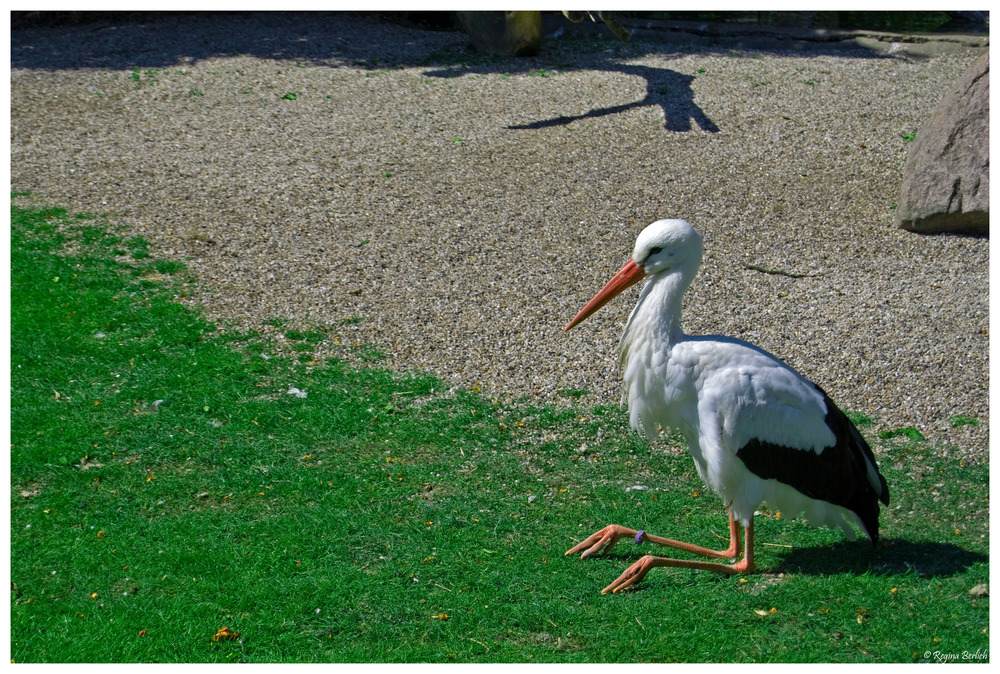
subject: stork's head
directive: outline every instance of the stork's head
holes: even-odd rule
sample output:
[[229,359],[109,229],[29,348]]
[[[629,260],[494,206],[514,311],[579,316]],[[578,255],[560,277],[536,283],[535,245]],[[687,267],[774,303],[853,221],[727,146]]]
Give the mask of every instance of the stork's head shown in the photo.
[[579,313],[564,329],[570,329],[594,313],[623,291],[645,277],[668,273],[680,273],[686,275],[688,284],[701,264],[703,248],[702,236],[684,219],[663,219],[650,224],[638,235],[631,259]]
[[650,224],[638,235],[633,252],[632,261],[636,266],[641,267],[645,275],[651,276],[664,272],[692,266],[696,268],[701,264],[703,247],[701,235],[684,219],[663,219]]

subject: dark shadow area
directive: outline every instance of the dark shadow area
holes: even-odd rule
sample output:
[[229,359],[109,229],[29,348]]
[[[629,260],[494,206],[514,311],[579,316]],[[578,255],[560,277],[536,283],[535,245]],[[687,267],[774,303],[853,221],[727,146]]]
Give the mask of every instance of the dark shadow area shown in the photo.
[[827,546],[794,549],[783,555],[777,566],[767,571],[817,575],[823,575],[849,572],[858,574],[893,575],[912,573],[924,578],[945,577],[964,572],[974,564],[988,561],[987,555],[967,550],[953,544],[928,541],[913,541],[898,539],[883,539],[877,550],[873,551],[870,542],[866,540],[839,543]]
[[[692,130],[692,119],[703,131],[718,132],[719,128],[694,101],[694,96],[691,84],[696,78],[668,69],[608,62],[601,65],[599,69],[639,77],[646,82],[646,95],[642,99],[607,107],[594,109],[580,115],[562,116],[520,125],[510,125],[509,129],[537,129],[568,124],[583,119],[596,118],[619,113],[638,107],[657,105],[663,110],[665,120],[664,129],[681,132]],[[458,77],[469,73],[482,74],[510,74],[510,70],[500,70],[496,66],[518,65],[504,61],[495,64],[468,66],[429,71],[424,74],[431,77]],[[525,73],[523,66],[514,72]]]
[[[910,541],[899,539],[882,540],[877,551],[873,551],[870,541],[865,539],[812,547],[794,548],[783,554],[776,565],[756,569],[760,573],[791,573],[803,575],[833,575],[845,573],[887,576],[914,574],[923,578],[941,578],[963,573],[975,564],[988,562],[987,555],[963,549],[953,544],[928,541]],[[675,556],[669,549],[652,546],[641,552],[628,547],[597,555],[597,559],[605,558],[628,565],[634,562],[644,553],[670,557]],[[684,559],[702,559],[694,556],[675,555]]]
[[[50,26],[43,21],[11,31],[11,68],[54,70],[82,68],[114,70],[175,67],[214,57],[242,55],[339,67],[345,65],[373,69],[422,66],[439,67],[426,75],[433,77],[457,77],[469,74],[526,74],[550,68],[553,61],[561,64],[559,70],[590,68],[642,77],[648,86],[645,98],[591,111],[584,116],[562,117],[513,128],[537,128],[568,123],[583,117],[600,117],[647,105],[658,105],[663,109],[668,131],[691,131],[693,119],[705,131],[718,132],[718,128],[693,101],[692,77],[671,70],[621,64],[619,59],[648,53],[655,44],[634,42],[627,45],[604,39],[548,39],[541,54],[532,58],[499,57],[475,53],[464,34],[449,28],[447,17],[427,16],[434,21],[421,21],[411,13],[401,15],[314,13],[91,12],[64,18]],[[352,28],[360,21],[379,27],[384,41],[362,40]],[[440,49],[440,40],[431,40],[421,53],[420,34],[454,36],[452,44]],[[407,50],[390,41],[395,34],[412,43]]]
[[[623,67],[615,61],[649,53],[678,54],[695,52],[734,53],[732,47],[678,27],[666,31],[637,29],[628,44],[616,41],[603,26],[588,23],[573,24],[556,12],[544,12],[542,50],[536,58],[491,57],[473,52],[465,35],[453,27],[449,14],[438,12],[411,12],[389,13],[357,12],[17,12],[12,14],[11,61],[12,68],[55,69],[89,68],[116,69],[170,67],[212,57],[244,55],[281,60],[342,61],[364,67],[491,64],[490,72],[513,72],[530,69],[548,60],[579,57],[588,61],[587,68],[605,66],[614,71]],[[421,48],[420,35],[452,35],[464,53],[449,53],[444,64],[436,56],[439,47],[427,46],[422,54],[415,55]],[[851,57],[884,58],[881,54],[862,49],[846,49],[826,39],[810,46],[808,54],[834,54]],[[381,27],[385,41],[366,40],[355,31],[358,21]],[[399,57],[401,40],[415,54],[411,58]],[[760,50],[747,48],[745,56]]]
[[696,77],[665,68],[633,65],[626,62],[651,53],[678,57],[692,53],[722,53],[739,56],[758,56],[764,53],[830,54],[850,58],[888,58],[884,54],[828,39],[822,31],[807,29],[794,33],[794,40],[768,34],[765,48],[727,38],[727,24],[686,26],[630,17],[634,37],[625,44],[612,37],[605,26],[588,22],[573,25],[558,12],[544,12],[542,50],[534,57],[501,57],[475,53],[464,33],[457,30],[449,12],[362,13],[310,12],[17,12],[12,14],[11,67],[17,69],[61,70],[78,68],[118,70],[177,67],[210,58],[242,55],[314,65],[363,67],[372,70],[405,67],[430,67],[429,77],[457,77],[469,74],[534,74],[572,70],[599,70],[642,78],[646,84],[645,97],[573,115],[564,115],[509,127],[513,129],[539,129],[584,119],[604,117],[642,106],[659,106],[664,112],[666,130],[678,132],[692,131],[694,123],[704,131],[717,132],[719,128],[694,101],[692,83]]
[[535,129],[568,124],[575,121],[588,118],[595,118],[626,111],[633,108],[656,105],[660,106],[664,113],[666,130],[681,132],[692,130],[692,119],[702,130],[714,133],[720,131],[716,125],[694,101],[694,96],[691,84],[695,78],[672,70],[621,64],[615,70],[624,74],[638,76],[646,81],[646,96],[640,100],[603,108],[594,109],[582,115],[558,117],[523,125],[514,125],[507,127],[513,129]]
[[[336,13],[186,12],[94,12],[74,23],[16,29],[11,30],[11,67],[50,70],[85,68],[116,70],[135,68],[173,67],[215,57],[245,55],[268,59],[323,62],[345,56],[351,58],[351,36]],[[377,53],[379,45],[358,45],[363,52]]]
[[667,11],[642,13],[663,20],[722,23],[817,30],[859,30],[898,32],[939,33],[959,32],[975,34],[988,34],[988,11],[835,11]]

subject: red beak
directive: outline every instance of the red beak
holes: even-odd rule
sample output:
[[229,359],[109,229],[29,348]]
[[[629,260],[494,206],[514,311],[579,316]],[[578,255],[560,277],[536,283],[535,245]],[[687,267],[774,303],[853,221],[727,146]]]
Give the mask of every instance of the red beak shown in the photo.
[[645,275],[644,270],[630,259],[622,268],[590,301],[563,330],[568,331],[607,304],[616,296],[642,279]]

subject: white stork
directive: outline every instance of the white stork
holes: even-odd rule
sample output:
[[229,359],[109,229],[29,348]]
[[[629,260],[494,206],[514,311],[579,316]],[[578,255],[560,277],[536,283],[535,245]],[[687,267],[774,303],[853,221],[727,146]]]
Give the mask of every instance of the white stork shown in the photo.
[[877,545],[879,502],[889,504],[887,485],[864,438],[824,391],[774,356],[749,343],[722,336],[688,336],[681,330],[681,298],[695,277],[702,260],[702,236],[684,219],[663,219],[648,226],[638,235],[632,258],[564,329],[568,331],[641,279],[648,278],[620,337],[619,356],[633,428],[653,438],[661,427],[678,429],[687,441],[699,475],[725,502],[730,520],[730,547],[720,552],[612,524],[600,530],[566,552],[567,556],[582,551],[583,558],[614,546],[623,536],[668,546],[706,557],[733,560],[740,554],[740,524],[745,530],[744,555],[736,564],[685,560],[645,555],[602,592],[616,592],[639,582],[651,568],[662,566],[692,568],[730,574],[753,573],[753,520],[755,508],[762,502],[790,517],[802,512],[812,525],[841,526],[850,540],[856,536],[849,522],[859,526]]

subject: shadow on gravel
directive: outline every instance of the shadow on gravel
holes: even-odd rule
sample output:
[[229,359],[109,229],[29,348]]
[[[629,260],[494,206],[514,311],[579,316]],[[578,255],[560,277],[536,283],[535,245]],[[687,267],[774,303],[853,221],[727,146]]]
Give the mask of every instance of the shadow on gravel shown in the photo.
[[[663,109],[665,120],[664,128],[671,131],[683,132],[692,130],[692,119],[704,132],[718,132],[719,128],[694,101],[694,95],[691,84],[695,78],[669,69],[608,62],[599,69],[609,72],[618,72],[626,75],[640,77],[646,82],[646,96],[640,100],[592,110],[584,114],[572,116],[562,116],[521,125],[509,125],[508,129],[538,129],[568,124],[582,119],[602,117],[645,106],[659,105]],[[424,74],[431,77],[456,77],[470,73],[485,74],[509,74],[508,70],[480,67],[428,71]]]
[[[657,105],[664,111],[666,131],[691,132],[694,123],[707,133],[720,130],[694,101],[691,76],[668,69],[628,64],[628,60],[650,53],[679,56],[696,51],[725,53],[745,57],[756,50],[734,51],[721,45],[664,40],[648,35],[624,43],[591,37],[544,38],[540,54],[526,58],[484,56],[473,51],[465,35],[457,30],[423,30],[389,20],[396,15],[317,12],[116,12],[87,14],[78,24],[16,28],[11,31],[11,68],[20,69],[60,70],[82,68],[112,70],[176,67],[211,58],[242,55],[314,65],[362,67],[373,70],[407,67],[437,68],[424,73],[432,77],[457,77],[468,74],[529,74],[573,70],[604,70],[644,79],[647,93],[643,99],[595,109],[581,115],[557,117],[509,127],[513,129],[537,129],[567,124],[577,120],[612,115],[638,107]],[[818,42],[803,56],[828,53],[863,58],[882,58],[875,53],[846,50]]]
[[[267,59],[326,62],[350,51],[352,21],[347,24],[335,13],[196,12],[116,12],[111,13],[88,13],[82,23],[13,29],[11,33],[11,67],[42,70],[93,69],[121,70],[134,68],[175,67],[210,58],[243,55]],[[374,44],[357,45],[370,53],[377,53],[379,46]]]
[[574,116],[564,116],[524,125],[513,125],[507,128],[516,129],[534,129],[569,123],[581,119],[598,117],[622,112],[634,108],[646,106],[658,105],[662,108],[665,119],[664,128],[671,131],[683,132],[692,130],[692,119],[704,131],[715,133],[719,131],[718,127],[694,101],[694,94],[691,84],[695,78],[672,70],[620,64],[615,70],[624,74],[640,77],[646,81],[646,96],[638,101],[592,110],[582,115]]

